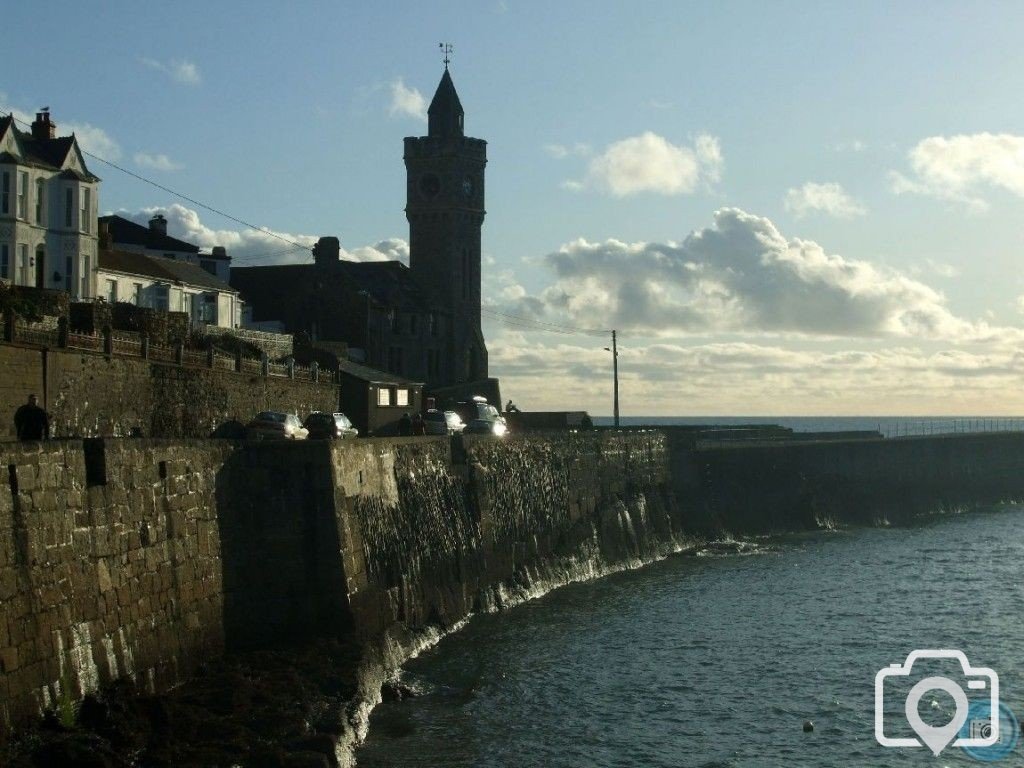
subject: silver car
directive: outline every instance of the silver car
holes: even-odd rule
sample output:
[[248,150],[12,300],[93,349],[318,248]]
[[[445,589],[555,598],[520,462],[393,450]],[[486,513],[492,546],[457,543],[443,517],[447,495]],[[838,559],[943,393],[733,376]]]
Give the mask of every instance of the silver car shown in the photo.
[[271,412],[260,412],[247,426],[246,433],[248,438],[257,440],[268,439],[307,439],[308,431],[302,424],[297,415],[280,412]]
[[457,412],[453,411],[442,411],[435,409],[429,409],[423,415],[425,430],[427,435],[448,435],[461,433],[466,426]]

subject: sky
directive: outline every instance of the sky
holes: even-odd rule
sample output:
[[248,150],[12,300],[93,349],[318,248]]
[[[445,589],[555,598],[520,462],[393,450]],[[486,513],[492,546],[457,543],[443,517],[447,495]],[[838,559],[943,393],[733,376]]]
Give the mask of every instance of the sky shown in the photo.
[[205,246],[224,245],[239,265],[309,260],[310,253],[236,222],[238,218],[308,246],[320,235],[338,235],[348,259],[408,258],[402,137],[426,133],[425,109],[443,70],[438,42],[454,44],[451,72],[466,113],[466,133],[488,141],[483,273],[486,333],[492,374],[523,410],[586,409],[599,416],[612,411],[612,367],[607,330],[617,329],[623,415],[1012,415],[1024,413],[1024,275],[1019,268],[1024,237],[1024,3],[620,2],[561,2],[201,3],[172,3],[52,3],[44,31],[36,7],[23,3],[5,10],[5,66],[0,72],[0,110],[27,116],[48,105],[61,135],[74,130],[84,150],[235,218],[226,218],[89,157],[90,169],[101,177],[100,209],[145,220],[158,209],[168,215],[171,233]]

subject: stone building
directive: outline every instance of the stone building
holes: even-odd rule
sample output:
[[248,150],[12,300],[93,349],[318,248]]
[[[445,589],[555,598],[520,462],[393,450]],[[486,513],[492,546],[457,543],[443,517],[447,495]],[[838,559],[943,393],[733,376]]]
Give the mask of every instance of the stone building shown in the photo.
[[312,340],[347,342],[352,360],[424,383],[432,393],[445,390],[454,397],[463,392],[482,393],[497,402],[497,382],[488,378],[488,359],[480,322],[481,290],[481,230],[484,217],[484,170],[486,162],[486,141],[464,135],[464,111],[447,68],[428,109],[428,136],[405,138],[404,157],[407,173],[406,213],[410,229],[410,266],[394,261],[359,263],[339,259],[340,247],[337,238],[322,237],[314,250],[314,264],[232,268],[231,280],[252,312],[253,323],[279,322],[288,332],[308,334]]
[[58,138],[49,111],[38,112],[29,132],[20,130],[13,115],[0,117],[0,278],[16,285],[65,290],[77,301],[96,296],[98,178],[90,172],[74,135]]

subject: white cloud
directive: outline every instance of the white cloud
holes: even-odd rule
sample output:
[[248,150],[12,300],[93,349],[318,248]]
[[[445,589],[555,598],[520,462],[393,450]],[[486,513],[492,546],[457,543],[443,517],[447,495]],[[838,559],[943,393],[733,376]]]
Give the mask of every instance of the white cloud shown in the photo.
[[[250,229],[214,229],[204,224],[198,212],[175,202],[168,206],[153,206],[134,211],[118,210],[118,214],[143,225],[157,213],[163,214],[168,222],[168,234],[207,249],[217,246],[225,247],[234,264],[241,266],[252,266],[265,264],[304,263],[312,261],[311,250],[319,236],[276,231],[272,234]],[[350,250],[341,248],[341,258],[353,261],[379,261],[395,259],[408,263],[408,245],[403,239],[393,238]],[[297,244],[302,247],[291,246],[280,237]]]
[[[620,347],[619,370],[623,411],[630,415],[728,414],[747,415],[817,414],[821,415],[1006,413],[1024,410],[1024,392],[1016,385],[1024,374],[1024,355],[1014,348],[978,352],[955,349],[926,350],[908,347],[877,349],[801,349],[742,341],[689,344],[649,343],[626,334]],[[493,322],[486,328],[492,374],[501,377],[503,393],[527,410],[585,408],[599,415],[611,411],[611,362],[603,339],[579,340],[510,331]]]
[[164,73],[174,81],[188,85],[199,85],[203,80],[198,66],[189,60],[179,59],[161,61],[145,57],[139,60],[148,67]]
[[161,153],[153,154],[139,152],[134,155],[134,161],[138,166],[155,170],[168,172],[180,170],[183,166],[173,161],[166,155]]
[[848,141],[840,142],[833,146],[836,152],[848,152],[859,153],[867,150],[868,146],[864,141],[857,139]]
[[111,161],[115,161],[121,158],[122,150],[118,142],[102,129],[87,123],[77,123],[69,122],[62,125],[58,124],[58,134],[74,133],[82,150]]
[[418,89],[406,86],[401,77],[390,83],[391,95],[391,100],[388,113],[393,117],[398,116],[411,117],[423,121],[427,120],[427,109],[428,105],[426,99]]
[[867,212],[862,204],[850,197],[840,184],[832,182],[824,183],[806,182],[801,188],[789,188],[784,201],[785,209],[800,218],[812,213],[818,212],[839,218],[850,218],[863,215]]
[[[121,158],[122,150],[118,142],[103,129],[84,122],[60,122],[58,114],[52,113],[51,117],[57,124],[58,135],[68,135],[74,133],[77,138],[80,149],[111,161],[115,161]],[[0,92],[0,113],[9,114],[13,113],[16,120],[20,122],[19,128],[24,131],[35,119],[35,114],[13,107],[9,102],[5,93]]]
[[563,159],[572,155],[583,157],[590,155],[592,151],[591,145],[584,143],[576,143],[572,145],[566,145],[554,143],[544,144],[544,150],[547,154],[556,159]]
[[944,294],[905,274],[864,261],[831,254],[814,241],[785,237],[770,220],[727,207],[716,212],[713,225],[693,232],[680,243],[573,240],[545,257],[544,264],[554,272],[554,281],[537,295],[518,298],[499,297],[506,312],[588,328],[619,328],[637,334],[665,337],[713,333],[829,338],[906,338],[966,342],[993,342],[1024,338],[1020,329],[992,327],[985,320],[968,321],[951,312]]
[[717,138],[705,135],[698,136],[693,147],[678,146],[650,131],[609,144],[601,154],[591,160],[584,180],[569,180],[562,185],[572,190],[593,189],[621,197],[646,192],[668,195],[691,194],[701,181],[714,182],[720,178],[722,163],[721,149]]
[[1001,189],[1019,197],[1024,197],[1024,137],[1010,134],[983,133],[947,137],[937,136],[924,139],[908,152],[908,156],[911,172],[909,176],[896,172],[891,173],[892,188],[897,194],[908,193],[922,194],[961,203],[977,213],[988,209],[988,203],[981,195],[985,189]]

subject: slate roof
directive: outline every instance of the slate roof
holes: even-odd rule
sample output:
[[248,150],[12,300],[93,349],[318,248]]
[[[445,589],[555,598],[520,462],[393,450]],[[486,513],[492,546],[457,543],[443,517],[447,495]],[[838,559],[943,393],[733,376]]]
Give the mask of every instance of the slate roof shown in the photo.
[[117,215],[99,217],[100,224],[108,224],[112,242],[116,245],[120,244],[140,246],[155,250],[170,252],[185,252],[198,254],[200,249],[195,245],[161,233],[146,226],[139,224]]
[[428,109],[428,135],[442,137],[463,135],[462,123],[464,112],[450,75],[446,68]]
[[187,262],[144,254],[110,249],[100,249],[98,261],[99,269],[144,276],[158,280],[221,292],[236,292],[234,288],[198,266]]
[[372,368],[346,359],[339,359],[337,365],[339,370],[358,379],[371,383],[405,385],[411,386],[416,385],[422,385],[422,382],[416,382],[391,373]]
[[[6,152],[0,158],[0,162],[11,163],[19,163],[43,167],[49,170],[60,171],[76,145],[75,135],[60,137],[39,139],[34,137],[31,132],[19,130],[12,114],[0,117],[0,137],[4,136],[8,130],[13,130],[22,157],[18,157]],[[94,182],[100,179],[88,170],[82,157],[83,173],[67,170],[77,180]]]
[[441,115],[464,114],[462,106],[449,72],[446,68],[428,108],[428,115],[441,114]]

